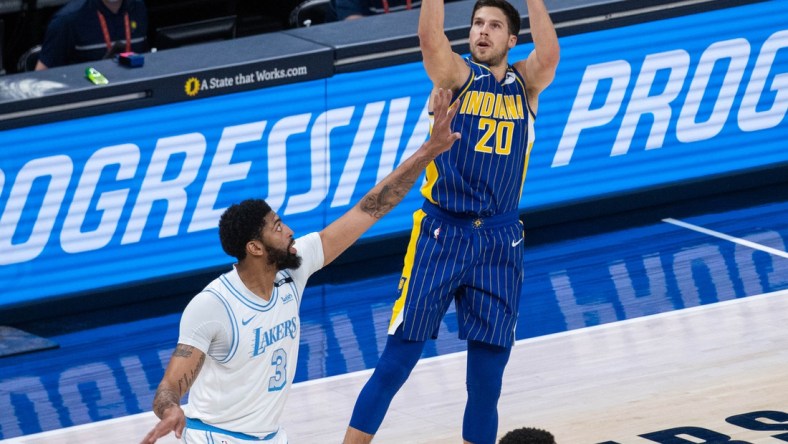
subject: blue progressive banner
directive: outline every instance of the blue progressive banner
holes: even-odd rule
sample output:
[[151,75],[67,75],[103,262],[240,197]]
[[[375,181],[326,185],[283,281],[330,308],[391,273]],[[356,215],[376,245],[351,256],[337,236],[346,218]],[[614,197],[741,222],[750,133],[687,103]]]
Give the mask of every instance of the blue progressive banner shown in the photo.
[[[196,272],[233,262],[220,249],[216,228],[219,215],[229,204],[251,197],[265,198],[299,235],[322,228],[357,202],[363,194],[417,148],[427,137],[426,101],[431,87],[420,62],[386,68],[338,75],[331,78],[0,132],[0,280],[3,284],[0,307]],[[788,12],[779,0],[561,38],[562,58],[554,83],[541,95],[536,124],[536,138],[521,205],[523,212],[705,178],[788,163],[786,112],[788,108]],[[407,232],[421,199],[415,188],[403,203],[364,236],[369,239]],[[217,79],[190,78],[184,86],[198,95],[202,85],[219,88]],[[510,53],[513,61],[527,56],[533,46],[521,44]]]

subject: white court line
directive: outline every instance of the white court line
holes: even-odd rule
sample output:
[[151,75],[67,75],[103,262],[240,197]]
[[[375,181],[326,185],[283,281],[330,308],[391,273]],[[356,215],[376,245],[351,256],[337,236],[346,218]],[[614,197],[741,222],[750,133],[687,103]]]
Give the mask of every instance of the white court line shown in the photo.
[[784,251],[779,250],[739,238],[734,237],[685,222],[670,218],[666,218],[661,221],[668,223],[695,231],[745,246],[785,258],[788,258],[788,254]]

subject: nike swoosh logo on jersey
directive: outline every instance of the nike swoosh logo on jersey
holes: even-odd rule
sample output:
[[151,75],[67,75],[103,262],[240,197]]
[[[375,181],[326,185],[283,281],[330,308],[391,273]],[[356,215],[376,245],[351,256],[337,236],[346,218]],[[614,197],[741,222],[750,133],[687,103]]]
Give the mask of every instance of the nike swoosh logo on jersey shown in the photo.
[[512,247],[516,247],[517,246],[522,242],[524,238],[520,238],[520,239],[516,241],[512,241],[511,244]]
[[242,325],[245,326],[250,322],[257,316],[255,315],[254,314],[251,318],[247,319],[242,319]]
[[489,73],[488,74],[480,75],[475,77],[474,82],[478,80],[483,78],[488,77],[492,74]]

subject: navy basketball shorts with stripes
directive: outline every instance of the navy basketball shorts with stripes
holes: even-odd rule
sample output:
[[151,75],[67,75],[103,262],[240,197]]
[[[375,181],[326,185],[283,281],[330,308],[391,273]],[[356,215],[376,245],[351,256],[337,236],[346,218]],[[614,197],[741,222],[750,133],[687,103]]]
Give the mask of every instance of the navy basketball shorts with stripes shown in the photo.
[[513,344],[523,280],[523,227],[516,212],[485,218],[472,218],[445,211],[428,202],[413,214],[414,224],[399,284],[399,296],[395,303],[388,332],[392,334],[402,325],[403,339],[423,341],[429,338],[436,338],[440,324],[453,299],[456,307],[460,339],[478,341],[494,345],[509,347]]

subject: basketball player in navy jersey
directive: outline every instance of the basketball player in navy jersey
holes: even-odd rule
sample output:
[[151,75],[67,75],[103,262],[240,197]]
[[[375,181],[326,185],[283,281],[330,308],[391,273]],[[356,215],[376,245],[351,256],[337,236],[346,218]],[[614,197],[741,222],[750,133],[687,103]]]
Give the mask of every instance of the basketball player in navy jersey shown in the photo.
[[[186,443],[233,443],[249,441],[263,441],[269,444],[287,444],[288,439],[279,422],[296,369],[300,332],[299,306],[307,280],[315,271],[329,264],[406,195],[429,162],[459,139],[461,134],[452,131],[451,122],[457,111],[456,106],[450,107],[452,93],[446,89],[434,92],[436,117],[431,137],[410,157],[365,195],[357,205],[318,233],[311,233],[294,240],[292,231],[262,199],[250,199],[231,206],[222,214],[219,224],[220,241],[225,252],[238,260],[232,269],[215,280],[191,300],[182,316],[178,342],[153,400],[153,411],[161,420],[141,442],[149,444],[172,432]],[[188,403],[182,408],[179,400],[190,391]]]
[[391,400],[408,377],[420,356],[426,340],[436,336],[441,320],[453,300],[456,306],[459,337],[468,343],[466,386],[468,394],[461,435],[466,443],[494,444],[498,425],[497,407],[503,372],[513,345],[523,278],[523,230],[517,212],[534,135],[533,122],[536,117],[539,93],[552,82],[559,59],[559,43],[543,0],[526,0],[534,49],[526,59],[509,65],[507,52],[516,45],[520,24],[519,12],[505,0],[479,0],[474,4],[469,39],[471,58],[464,58],[453,52],[445,33],[443,0],[424,0],[420,10],[419,35],[424,67],[435,88],[451,89],[459,110],[453,125],[463,136],[453,149],[440,155],[427,167],[426,181],[421,190],[426,202],[414,214],[413,228],[390,324],[387,344],[371,378],[358,396],[345,438],[345,444],[369,443],[381,424]]

